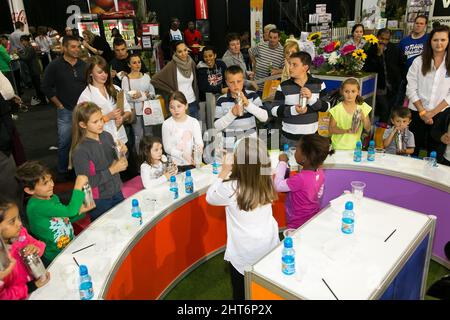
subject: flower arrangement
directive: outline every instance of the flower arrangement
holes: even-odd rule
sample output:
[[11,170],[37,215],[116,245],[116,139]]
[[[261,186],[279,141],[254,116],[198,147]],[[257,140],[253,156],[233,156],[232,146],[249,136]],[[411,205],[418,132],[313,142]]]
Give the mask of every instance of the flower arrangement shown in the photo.
[[307,39],[311,41],[315,44],[317,54],[313,60],[312,64],[320,73],[353,75],[360,73],[364,65],[364,63],[367,57],[367,50],[373,45],[378,43],[378,39],[373,35],[365,35],[363,36],[366,43],[363,49],[358,49],[353,45],[349,44],[341,46],[340,41],[333,41],[321,47],[321,33],[312,33]]

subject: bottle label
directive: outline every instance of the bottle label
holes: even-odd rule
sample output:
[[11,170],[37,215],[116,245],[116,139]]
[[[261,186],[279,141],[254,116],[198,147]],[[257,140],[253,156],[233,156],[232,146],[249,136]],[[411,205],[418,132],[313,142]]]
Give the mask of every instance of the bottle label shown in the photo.
[[177,199],[179,195],[178,194],[178,188],[170,188],[170,190],[173,194],[173,199]]
[[361,157],[362,159],[361,152],[357,151],[356,151],[355,150],[354,157],[354,162],[361,162]]
[[282,272],[287,275],[291,275],[295,273],[295,260],[294,256],[289,255],[285,255],[282,259]]
[[84,283],[84,285],[90,286],[88,288],[84,289],[80,289],[80,299],[83,300],[90,300],[93,298],[93,294],[94,294],[92,286],[92,282]]
[[368,161],[374,161],[375,159],[375,155],[374,151],[368,151],[367,158]]
[[185,186],[185,192],[188,194],[192,194],[194,190],[193,185],[193,183],[187,183]]
[[213,174],[219,174],[219,167],[217,163],[213,163]]
[[342,229],[341,227],[342,232],[346,234],[350,234],[354,232],[354,220],[350,218],[343,218],[342,221]]

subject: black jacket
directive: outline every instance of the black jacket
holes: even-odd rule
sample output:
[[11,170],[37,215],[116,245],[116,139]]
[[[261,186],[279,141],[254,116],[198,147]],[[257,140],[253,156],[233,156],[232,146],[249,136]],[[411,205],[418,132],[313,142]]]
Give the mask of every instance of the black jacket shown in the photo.
[[200,101],[205,101],[205,93],[208,92],[215,94],[221,94],[222,88],[226,87],[225,76],[225,71],[227,67],[224,62],[220,60],[216,60],[216,64],[213,68],[209,68],[202,60],[197,66],[197,78],[200,97]]
[[388,80],[391,86],[390,92],[395,92],[398,90],[401,78],[401,71],[399,63],[400,57],[399,51],[397,46],[392,43],[388,43],[383,55],[380,56],[377,55],[378,47],[375,45],[371,46],[367,53],[367,58],[364,65],[363,70],[369,72],[374,72],[378,73],[377,85],[377,89],[386,89],[386,81],[383,64],[383,56],[385,60]]
[[442,112],[438,117],[435,117],[436,121],[432,128],[431,135],[433,139],[439,143],[436,152],[437,150],[437,159],[439,163],[443,160],[443,156],[445,152],[447,145],[441,142],[441,138],[443,134],[447,133],[450,123],[450,108],[448,108]]

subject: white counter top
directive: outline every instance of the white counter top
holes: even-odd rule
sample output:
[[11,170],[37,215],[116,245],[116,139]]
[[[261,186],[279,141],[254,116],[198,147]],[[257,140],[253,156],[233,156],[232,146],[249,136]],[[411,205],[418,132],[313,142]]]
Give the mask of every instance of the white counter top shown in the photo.
[[[296,254],[296,273],[290,276],[284,275],[281,271],[281,258],[282,244],[254,265],[253,270],[256,274],[270,280],[274,284],[303,299],[336,299],[322,280],[323,278],[340,300],[351,299],[369,299],[373,297],[388,276],[392,272],[413,243],[424,231],[431,220],[428,216],[409,210],[364,197],[355,209],[355,232],[351,235],[345,235],[340,230],[344,199],[351,195],[344,195],[336,199],[340,210],[333,209],[334,205],[328,207],[323,210],[314,218],[295,232],[293,237]],[[395,229],[396,231],[385,243],[385,240]]]
[[[208,186],[216,179],[218,175],[212,175],[212,166],[205,166],[200,169],[191,170],[194,181],[194,194],[186,195],[184,191],[184,181],[180,181],[180,174],[176,175],[179,187],[179,196],[178,200],[173,200],[169,191],[169,181],[151,190],[142,190],[104,214],[73,240],[55,259],[48,269],[51,275],[51,280],[43,287],[38,289],[31,294],[29,300],[79,300],[78,283],[78,268],[73,258],[74,256],[79,264],[86,264],[92,278],[94,289],[94,299],[100,299],[106,294],[105,290],[112,273],[125,257],[142,235],[146,233],[154,224],[175,209],[191,199],[206,191]],[[142,211],[143,225],[139,226],[138,220],[131,217],[131,199],[138,199]],[[72,255],[72,252],[87,246],[93,243],[96,245]],[[152,199],[157,199],[156,210],[152,210]]]

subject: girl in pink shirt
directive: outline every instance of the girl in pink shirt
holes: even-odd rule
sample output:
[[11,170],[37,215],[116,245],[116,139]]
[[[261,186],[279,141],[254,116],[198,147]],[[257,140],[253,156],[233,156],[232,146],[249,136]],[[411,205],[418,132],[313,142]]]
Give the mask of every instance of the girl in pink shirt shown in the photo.
[[288,157],[285,153],[280,154],[274,182],[275,188],[277,192],[288,192],[285,205],[286,209],[287,227],[297,229],[317,213],[320,209],[320,202],[323,194],[324,182],[324,174],[321,167],[327,156],[335,153],[330,148],[330,144],[328,139],[317,135],[304,135],[298,142],[296,147],[295,158],[296,162],[304,168],[297,174],[285,179],[285,173],[288,167]]
[[[13,202],[6,200],[0,199],[0,235],[9,250],[11,263],[4,271],[0,271],[0,300],[13,300],[26,299],[28,296],[28,287],[27,283],[34,280],[27,270],[25,265],[20,255],[20,249],[25,248],[25,254],[36,253],[40,256],[44,253],[45,243],[37,240],[30,236],[27,231],[22,225],[19,215],[19,211],[17,205]],[[48,271],[46,276],[34,281],[35,287],[41,287],[50,280]]]

